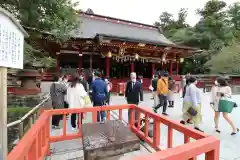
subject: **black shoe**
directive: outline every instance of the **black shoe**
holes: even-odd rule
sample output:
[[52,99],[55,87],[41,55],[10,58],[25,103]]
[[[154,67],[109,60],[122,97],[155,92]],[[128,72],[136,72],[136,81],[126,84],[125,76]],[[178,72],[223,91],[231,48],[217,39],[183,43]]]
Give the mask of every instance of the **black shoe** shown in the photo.
[[180,123],[184,125],[185,125],[185,121],[181,120]]
[[171,108],[175,107],[172,105],[167,106],[170,108]]
[[237,133],[238,131],[239,133],[239,129],[238,127],[236,132],[232,132],[231,135],[236,135]]
[[214,130],[218,133],[220,133],[222,132],[218,129]]
[[153,110],[156,114],[157,112],[157,110],[154,106]]
[[189,118],[187,121],[188,124],[193,124]]
[[165,112],[161,113],[166,116],[170,116],[166,113]]
[[201,132],[205,132],[203,131],[197,127],[195,127],[193,128]]

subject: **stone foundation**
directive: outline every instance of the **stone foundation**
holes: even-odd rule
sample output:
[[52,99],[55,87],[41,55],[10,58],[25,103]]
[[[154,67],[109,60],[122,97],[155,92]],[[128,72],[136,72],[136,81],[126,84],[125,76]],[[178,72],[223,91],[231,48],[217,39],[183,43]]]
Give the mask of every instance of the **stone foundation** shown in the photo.
[[15,107],[13,106],[19,107],[23,106],[24,107],[34,107],[40,103],[45,98],[45,94],[41,93],[36,95],[24,95],[26,96],[21,95],[17,95],[9,93],[8,92],[8,96],[7,103],[8,101],[8,106]]
[[82,129],[83,138],[83,142],[84,160],[105,160],[118,155],[125,154],[125,153],[140,150],[140,141],[137,136],[133,133],[131,132],[130,128],[126,126],[119,120],[111,120],[104,123],[105,124],[95,123],[91,123],[83,124]]

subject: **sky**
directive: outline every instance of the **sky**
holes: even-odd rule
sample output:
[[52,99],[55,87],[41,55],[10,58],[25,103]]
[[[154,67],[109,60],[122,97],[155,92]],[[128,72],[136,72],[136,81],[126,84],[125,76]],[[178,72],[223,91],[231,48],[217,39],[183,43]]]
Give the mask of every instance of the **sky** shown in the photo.
[[[204,4],[209,0],[74,0],[79,2],[79,8],[85,11],[88,8],[90,8],[97,14],[128,20],[152,25],[156,21],[158,20],[159,16],[162,12],[167,11],[175,15],[175,19],[180,8],[184,8],[188,9],[188,14],[187,21],[191,26],[197,23],[200,17],[196,15],[196,9],[204,7]],[[239,0],[224,0],[227,4],[231,4]]]

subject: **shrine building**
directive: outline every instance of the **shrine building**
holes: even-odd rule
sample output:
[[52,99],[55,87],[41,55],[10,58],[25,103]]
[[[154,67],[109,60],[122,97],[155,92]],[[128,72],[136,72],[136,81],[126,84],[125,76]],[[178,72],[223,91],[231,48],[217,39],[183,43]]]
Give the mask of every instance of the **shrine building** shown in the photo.
[[155,26],[109,17],[100,15],[84,13],[80,13],[81,23],[79,29],[73,32],[72,37],[67,41],[62,44],[57,42],[50,34],[44,33],[41,39],[33,40],[52,56],[57,59],[57,65],[53,72],[58,74],[62,73],[83,72],[96,69],[102,71],[103,75],[110,77],[113,84],[113,86],[120,82],[124,82],[128,79],[131,72],[135,72],[143,77],[143,85],[146,90],[150,84],[150,80],[155,72],[161,70],[168,70],[169,74],[173,76],[175,79],[179,79],[180,63],[184,62],[184,59],[192,56],[202,51],[189,47],[176,45],[165,37],[162,33],[160,28]]

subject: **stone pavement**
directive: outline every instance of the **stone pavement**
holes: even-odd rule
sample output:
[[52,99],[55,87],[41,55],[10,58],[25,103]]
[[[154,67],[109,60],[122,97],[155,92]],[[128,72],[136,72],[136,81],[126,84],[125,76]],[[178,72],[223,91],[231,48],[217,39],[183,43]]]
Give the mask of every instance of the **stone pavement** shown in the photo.
[[[209,104],[210,101],[209,96],[210,98],[209,93],[202,93],[202,107],[203,121],[201,125],[201,127],[204,131],[206,133],[210,135],[214,135],[215,136],[221,140],[220,153],[221,160],[235,160],[239,159],[240,160],[240,153],[238,147],[239,144],[240,146],[240,132],[235,136],[231,136],[230,133],[232,132],[231,128],[223,118],[223,117],[220,118],[219,127],[220,125],[221,134],[215,132],[214,127],[214,113],[212,109]],[[168,108],[167,113],[168,111],[169,117],[169,118],[173,120],[179,121],[181,120],[182,98],[181,100],[179,93],[174,96],[176,97],[175,106],[174,108]],[[165,125],[161,125],[160,142],[160,146],[164,148],[167,148],[167,128]],[[144,107],[151,109],[151,108],[153,104],[153,100],[151,100],[151,94],[147,93],[147,95],[145,92],[144,96],[144,100],[143,102],[139,104],[139,106]],[[230,116],[236,125],[236,126],[240,128],[240,117],[239,119],[240,111],[240,107],[239,107],[235,109],[234,109],[232,114]],[[182,134],[177,131],[174,132],[173,141],[173,146],[177,146],[178,145],[183,144],[183,134]],[[122,104],[126,103],[124,97],[117,96],[112,98],[112,104]],[[232,97],[239,105],[240,103],[240,95],[236,95]],[[123,117],[126,121],[127,119],[127,111],[122,111],[124,112]],[[204,159],[204,155],[200,155],[198,159]]]
[[[207,134],[215,136],[221,140],[220,157],[221,160],[235,160],[240,159],[240,153],[237,148],[240,143],[240,133],[235,136],[231,136],[230,134],[232,131],[229,125],[225,121],[222,116],[220,119],[220,124],[221,134],[216,133],[214,129],[214,122],[213,120],[214,114],[213,110],[209,107],[209,93],[204,93],[206,94],[202,94],[202,106],[203,122],[201,125],[201,127]],[[55,159],[59,160],[66,159],[70,160],[71,159],[82,159],[81,140],[75,140],[55,143],[51,145],[53,153],[51,158],[50,156],[48,159],[55,160]],[[174,96],[176,97],[175,106],[174,108],[168,108],[169,118],[180,122],[181,118],[182,100],[178,94]],[[167,148],[167,127],[161,124],[161,129],[160,146],[163,148]],[[151,93],[144,93],[144,101],[138,106],[147,107],[150,111],[153,104],[153,100],[151,100]],[[173,147],[179,145],[183,144],[183,134],[177,131],[174,131],[173,142]],[[122,157],[116,159],[132,159],[129,157],[150,153],[143,147],[141,147],[141,150],[135,153],[130,153]],[[112,105],[126,104],[125,98],[122,96],[117,96],[113,95],[111,99],[112,101]],[[231,115],[230,115],[236,125],[240,128],[240,123],[239,119],[237,115],[240,115],[240,107],[235,109]],[[123,110],[123,119],[127,121],[127,110]],[[59,130],[58,131],[54,130],[56,131],[52,131],[52,135],[59,135],[63,131]],[[233,96],[237,103],[240,104],[240,100],[238,100],[240,96]],[[86,122],[90,122],[91,115],[88,114]],[[72,132],[70,127],[70,123],[68,121],[68,127],[67,131]],[[198,156],[198,160],[204,159],[204,155]],[[67,152],[70,148],[71,152]],[[116,111],[113,115],[114,115],[117,113]]]

